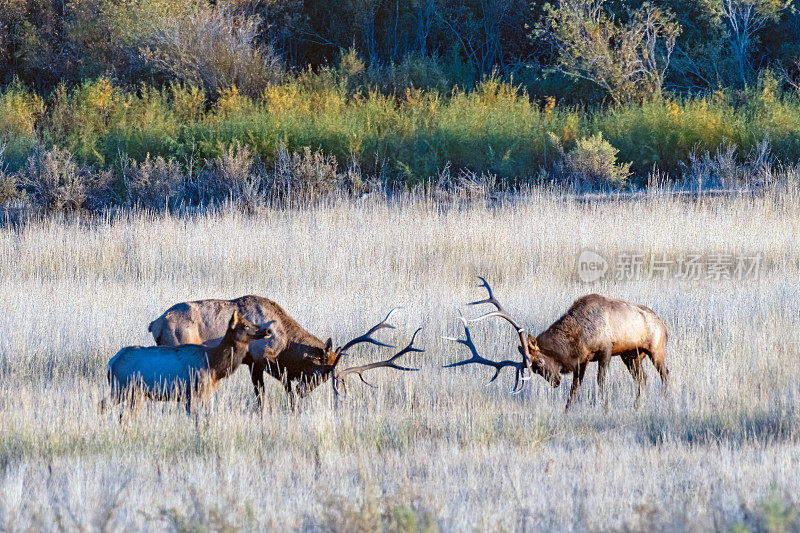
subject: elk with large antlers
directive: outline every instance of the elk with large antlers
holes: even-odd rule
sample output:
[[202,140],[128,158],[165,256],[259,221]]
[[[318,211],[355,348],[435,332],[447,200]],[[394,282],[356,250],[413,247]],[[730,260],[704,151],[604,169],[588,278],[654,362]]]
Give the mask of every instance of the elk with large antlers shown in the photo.
[[[200,343],[214,342],[224,331],[225,320],[235,311],[256,323],[270,328],[273,333],[273,338],[269,345],[262,341],[252,342],[249,347],[249,354],[243,362],[249,366],[256,395],[261,402],[265,373],[281,381],[289,397],[290,405],[295,406],[295,390],[301,398],[311,392],[317,385],[334,376],[334,390],[346,375],[357,374],[363,379],[362,373],[367,370],[383,367],[404,371],[416,370],[399,366],[394,362],[401,356],[411,352],[422,352],[410,344],[407,348],[388,360],[352,368],[339,369],[338,365],[349,349],[358,344],[371,344],[381,347],[391,347],[373,338],[373,334],[381,330],[394,328],[388,321],[394,309],[379,323],[374,326],[366,333],[335,349],[330,338],[324,342],[303,328],[275,302],[266,298],[250,295],[230,300],[203,300],[178,304],[169,309],[150,324],[149,329],[158,345],[174,345],[187,342]],[[265,352],[268,348],[275,351],[273,356]]]
[[592,293],[575,301],[567,312],[537,337],[527,334],[522,326],[506,311],[495,297],[490,286],[484,278],[480,278],[489,295],[487,299],[470,303],[474,305],[490,303],[497,309],[471,321],[475,322],[491,317],[501,317],[513,325],[520,338],[519,350],[523,357],[521,362],[488,360],[479,355],[473,343],[466,318],[459,317],[465,330],[465,339],[452,339],[468,347],[473,355],[469,359],[445,366],[451,367],[473,364],[487,365],[496,369],[490,382],[495,380],[504,367],[516,368],[515,392],[520,392],[524,386],[524,381],[519,385],[520,378],[527,368],[539,374],[556,387],[561,383],[561,374],[572,373],[573,378],[567,410],[576,398],[588,363],[595,361],[599,364],[597,378],[600,394],[606,407],[607,401],[604,389],[606,372],[612,356],[619,356],[624,362],[637,384],[636,405],[647,378],[641,364],[645,356],[649,357],[659,373],[666,393],[668,382],[668,370],[665,363],[666,354],[667,330],[662,320],[650,308]]

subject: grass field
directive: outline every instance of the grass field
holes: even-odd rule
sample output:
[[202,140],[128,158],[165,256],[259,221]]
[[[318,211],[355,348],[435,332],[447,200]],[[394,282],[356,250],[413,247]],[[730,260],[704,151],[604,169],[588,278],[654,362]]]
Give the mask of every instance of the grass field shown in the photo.
[[[597,198],[586,201],[554,192],[534,191],[498,206],[445,206],[418,198],[337,202],[305,210],[265,211],[250,217],[231,211],[180,218],[168,215],[129,214],[87,222],[35,221],[0,231],[0,520],[0,530],[57,529],[161,529],[185,531],[247,529],[567,531],[626,530],[794,530],[798,528],[800,447],[800,282],[800,196],[796,192],[690,200],[656,195],[636,200]],[[105,363],[121,346],[152,343],[146,324],[173,303],[200,298],[232,298],[250,292],[277,300],[312,333],[341,342],[362,332],[398,304],[397,332],[381,334],[402,346],[417,326],[425,327],[417,341],[427,352],[412,359],[423,371],[409,374],[377,370],[371,377],[375,390],[352,381],[349,397],[334,408],[327,383],[303,401],[300,413],[289,411],[280,384],[271,383],[263,415],[257,411],[246,371],[241,369],[218,390],[215,405],[195,423],[176,406],[151,405],[129,424],[119,425],[114,414],[99,416],[95,405],[106,392]],[[609,374],[610,410],[605,413],[596,398],[595,365],[590,366],[577,406],[565,415],[570,377],[556,390],[536,376],[521,395],[511,395],[512,371],[485,388],[491,372],[484,368],[441,369],[466,354],[442,335],[458,335],[457,308],[474,317],[481,311],[463,305],[484,296],[475,276],[485,275],[507,308],[538,334],[582,294],[596,292],[645,304],[662,316],[670,333],[667,362],[671,372],[671,396],[664,398],[652,364],[644,363],[649,379],[640,409],[633,409],[634,384],[620,360],[613,360]],[[591,249],[609,260],[633,253],[653,257],[719,253],[763,257],[759,271],[742,279],[660,279],[579,281],[575,262],[583,249]],[[489,358],[516,358],[515,332],[505,323],[488,321],[472,326],[478,348]],[[366,361],[386,352],[364,348],[353,360]]]

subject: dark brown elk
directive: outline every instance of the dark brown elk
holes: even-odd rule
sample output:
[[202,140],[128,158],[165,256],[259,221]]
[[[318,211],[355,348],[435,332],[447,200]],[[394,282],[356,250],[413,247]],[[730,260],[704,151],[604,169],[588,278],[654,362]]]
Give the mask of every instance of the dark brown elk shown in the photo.
[[175,400],[183,403],[190,414],[193,401],[205,402],[218,388],[221,381],[238,368],[247,353],[249,344],[255,340],[263,339],[269,342],[273,333],[267,328],[258,326],[240,316],[239,312],[234,310],[221,340],[213,345],[185,344],[174,346],[131,346],[123,348],[109,361],[107,369],[111,395],[100,403],[101,413],[111,406],[127,400],[130,412],[134,416],[145,399],[160,401]]
[[274,335],[269,343],[257,340],[249,345],[249,354],[243,362],[249,366],[256,395],[260,402],[264,386],[264,375],[267,374],[281,381],[289,397],[290,405],[295,405],[295,390],[301,398],[308,394],[318,385],[334,377],[334,389],[347,375],[356,374],[363,380],[362,373],[367,370],[382,367],[405,371],[417,370],[399,366],[395,362],[399,357],[408,353],[422,351],[412,346],[416,333],[408,347],[390,359],[354,368],[339,369],[338,365],[349,349],[355,345],[365,343],[383,347],[391,347],[373,338],[372,334],[384,329],[394,329],[387,321],[394,310],[366,333],[335,349],[329,337],[325,343],[304,329],[277,303],[266,298],[251,295],[229,300],[202,300],[177,304],[166,311],[149,325],[149,329],[158,345],[175,345],[188,342],[203,343],[213,342],[224,333],[224,325],[233,312],[237,311],[249,320],[269,328]]
[[637,406],[646,380],[641,361],[648,356],[661,377],[665,395],[668,387],[668,370],[665,363],[666,354],[667,332],[665,325],[655,312],[644,306],[595,294],[591,294],[577,299],[566,313],[537,337],[528,334],[510,314],[505,311],[494,295],[491,288],[484,278],[479,278],[489,294],[488,298],[469,305],[490,303],[497,309],[471,321],[474,322],[495,316],[507,320],[518,332],[521,344],[518,348],[523,357],[521,361],[491,361],[480,356],[472,340],[467,321],[461,317],[465,332],[465,339],[453,339],[468,347],[473,355],[469,359],[445,366],[452,367],[473,363],[495,367],[495,373],[490,382],[495,380],[503,368],[510,367],[516,370],[514,393],[521,391],[525,383],[518,384],[526,368],[542,376],[556,388],[561,382],[561,374],[571,373],[573,378],[567,410],[577,396],[588,362],[598,362],[597,382],[603,405],[607,406],[604,384],[608,366],[613,356],[619,356],[627,367],[637,384],[636,402]]

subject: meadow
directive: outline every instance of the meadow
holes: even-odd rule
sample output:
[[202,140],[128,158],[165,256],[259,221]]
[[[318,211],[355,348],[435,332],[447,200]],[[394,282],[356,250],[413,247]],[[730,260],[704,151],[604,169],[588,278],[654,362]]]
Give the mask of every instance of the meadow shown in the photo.
[[[778,192],[693,198],[653,190],[636,198],[611,195],[588,197],[535,188],[500,201],[438,202],[417,194],[326,201],[300,209],[263,208],[251,213],[222,208],[186,215],[129,211],[86,219],[50,217],[3,225],[0,235],[0,529],[137,530],[525,531],[794,530],[798,527],[800,355],[800,193],[790,186]],[[270,382],[264,412],[257,409],[246,370],[240,369],[217,391],[215,403],[194,422],[178,406],[151,404],[126,425],[117,423],[116,413],[99,416],[96,403],[108,392],[104,364],[122,345],[151,344],[146,325],[172,303],[203,298],[230,298],[250,293],[273,298],[315,335],[341,342],[361,333],[397,304],[405,308],[394,317],[399,329],[380,335],[402,347],[420,325],[418,344],[428,350],[410,359],[420,373],[376,371],[369,377],[375,390],[352,381],[349,396],[335,405],[329,384],[316,389],[293,413],[278,382]],[[481,311],[464,305],[483,296],[477,276],[486,276],[505,305],[536,334],[548,326],[579,296],[594,291],[648,305],[664,319],[670,333],[667,361],[671,374],[671,394],[665,398],[653,366],[644,363],[649,378],[640,409],[633,409],[634,383],[620,360],[612,361],[607,382],[611,408],[605,413],[597,398],[594,365],[590,366],[576,407],[564,414],[570,377],[556,390],[535,376],[520,395],[510,395],[511,371],[487,387],[488,368],[442,369],[442,365],[466,357],[465,349],[441,337],[459,335],[458,310],[475,317]],[[614,263],[623,254],[643,254],[646,266],[659,256],[731,254],[762,257],[758,271],[745,277],[680,279],[672,275],[581,282],[576,259],[588,248]],[[488,321],[471,326],[480,353],[496,359],[517,357],[515,333],[506,323]],[[389,350],[362,348],[352,362],[383,358]]]

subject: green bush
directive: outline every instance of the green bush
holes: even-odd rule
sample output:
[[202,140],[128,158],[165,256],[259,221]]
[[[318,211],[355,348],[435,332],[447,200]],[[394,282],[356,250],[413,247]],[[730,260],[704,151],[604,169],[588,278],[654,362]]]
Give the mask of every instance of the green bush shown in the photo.
[[488,77],[472,91],[456,90],[446,94],[416,89],[392,96],[374,90],[350,92],[340,70],[306,71],[291,81],[267,85],[257,99],[241,94],[234,86],[213,96],[196,86],[178,84],[158,90],[142,84],[135,92],[119,88],[105,76],[70,89],[59,87],[47,103],[17,85],[0,92],[0,124],[10,171],[18,170],[36,145],[58,146],[69,151],[79,163],[107,169],[122,169],[122,157],[143,163],[148,157],[174,161],[197,175],[236,144],[248,150],[254,160],[273,166],[282,143],[288,152],[302,154],[306,148],[334,158],[340,168],[354,161],[367,177],[377,175],[409,185],[434,178],[448,163],[455,170],[496,176],[500,183],[523,181],[551,167],[557,157],[551,137],[569,153],[579,141],[602,133],[602,140],[618,151],[615,159],[630,164],[630,169],[639,180],[655,167],[676,178],[692,153],[715,153],[720,146],[735,146],[737,161],[742,161],[766,138],[779,161],[790,162],[800,159],[800,98],[782,92],[768,78],[737,100],[723,91],[696,98],[674,98],[609,108],[582,109],[558,106],[554,99],[534,103],[522,88]]
[[583,137],[578,140],[576,147],[563,156],[562,167],[566,177],[582,186],[594,187],[611,185],[619,187],[626,183],[630,175],[630,170],[631,163],[617,163],[618,150],[602,137],[602,133],[598,133],[588,138]]
[[30,152],[37,144],[36,134],[37,126],[45,112],[45,104],[42,98],[23,87],[20,82],[16,81],[0,93],[0,144],[3,148],[4,163],[8,165],[10,169],[15,170],[20,168]]

